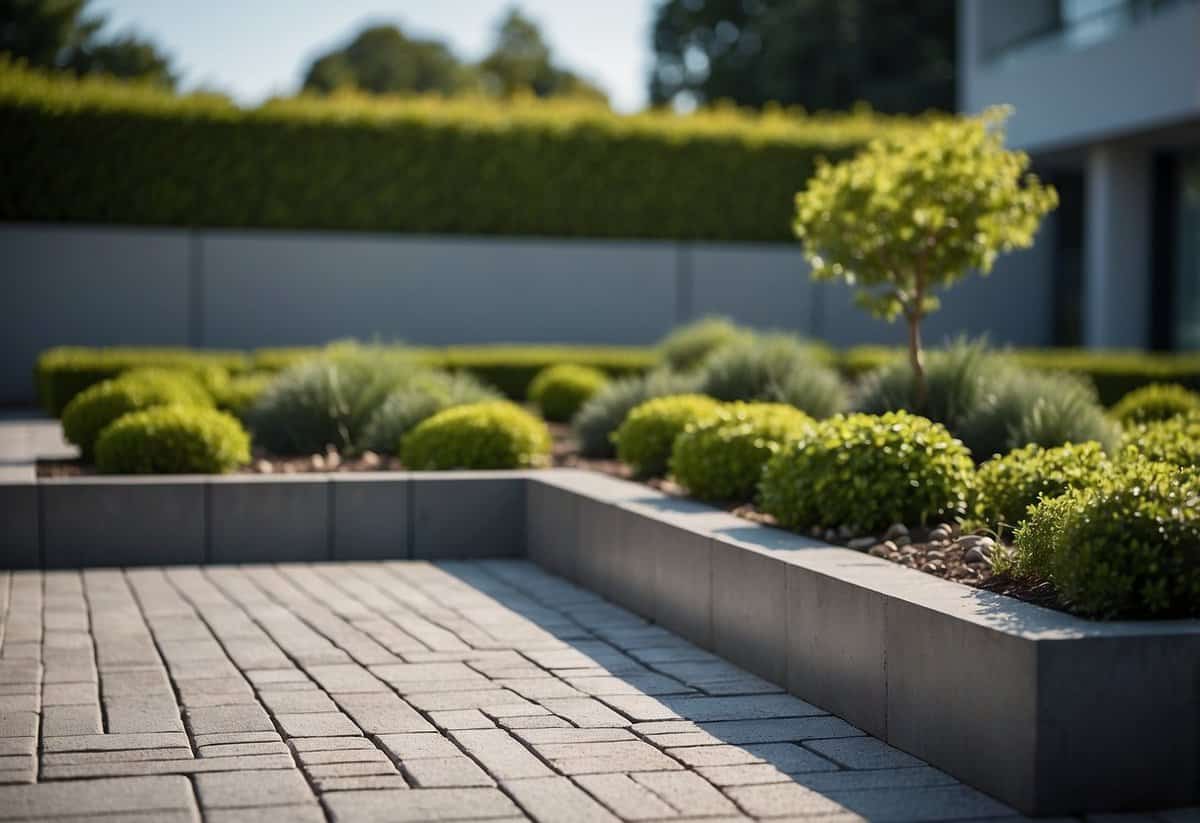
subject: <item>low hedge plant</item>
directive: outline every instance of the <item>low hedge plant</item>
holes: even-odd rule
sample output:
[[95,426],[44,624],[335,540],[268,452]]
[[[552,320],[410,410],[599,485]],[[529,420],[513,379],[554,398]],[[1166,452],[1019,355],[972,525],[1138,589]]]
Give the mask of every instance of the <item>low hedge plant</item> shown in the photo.
[[1099,443],[1090,442],[1047,448],[1034,444],[1014,450],[1003,456],[997,456],[979,466],[977,479],[976,514],[986,525],[1000,531],[1011,530],[1025,520],[1028,508],[1044,498],[1057,497],[1072,488],[1090,487],[1112,470],[1112,465]]
[[1112,408],[1111,413],[1114,418],[1125,425],[1134,425],[1164,420],[1177,416],[1200,412],[1200,393],[1188,389],[1178,384],[1153,383],[1128,393]]
[[250,439],[244,428],[234,417],[214,409],[194,406],[167,405],[129,413],[116,420],[103,431],[95,446],[97,468],[103,473],[131,474],[224,473],[232,471],[250,460]]
[[553,422],[565,422],[570,420],[586,402],[609,382],[608,375],[597,369],[576,364],[561,364],[544,368],[531,383],[528,399],[539,408],[544,418]]
[[721,408],[720,402],[708,396],[697,394],[684,394],[651,399],[633,408],[613,436],[618,458],[629,466],[638,477],[660,476],[666,473],[675,439],[691,424],[715,415]]
[[97,439],[110,424],[128,413],[165,405],[212,406],[212,401],[189,376],[154,370],[131,376],[106,380],[92,386],[77,395],[67,405],[62,414],[63,433],[66,440],[80,448],[81,456],[85,461],[92,461]]
[[663,365],[675,371],[689,371],[701,366],[709,356],[728,345],[749,340],[752,336],[752,332],[735,324],[727,318],[713,316],[704,318],[676,328],[661,341],[658,346]]
[[453,346],[440,350],[434,350],[431,364],[454,371],[466,372],[497,388],[512,400],[522,401],[528,396],[531,383],[544,369],[554,365],[571,364],[593,368],[613,377],[642,374],[657,364],[657,354],[653,349],[638,347],[604,346],[493,345],[489,346]]
[[1182,467],[1200,466],[1200,412],[1192,412],[1187,414],[1133,426],[1126,429],[1122,441],[1124,451],[1151,461],[1167,463]]
[[520,407],[505,400],[457,406],[438,413],[418,424],[402,441],[401,456],[406,467],[413,470],[497,469],[516,469],[542,466],[548,462],[552,445],[550,433],[543,421]]
[[814,527],[845,527],[856,533],[881,530],[896,522],[911,526],[964,518],[975,481],[975,469],[968,450],[941,424],[901,411],[878,415],[856,414],[818,422],[811,430],[781,448],[766,464],[760,486],[760,506],[786,528],[803,529]]
[[765,463],[786,443],[797,438],[814,424],[813,418],[794,407],[783,404],[734,402],[723,406],[710,418],[690,424],[674,441],[670,461],[671,475],[694,496],[711,501],[748,502],[754,497]]

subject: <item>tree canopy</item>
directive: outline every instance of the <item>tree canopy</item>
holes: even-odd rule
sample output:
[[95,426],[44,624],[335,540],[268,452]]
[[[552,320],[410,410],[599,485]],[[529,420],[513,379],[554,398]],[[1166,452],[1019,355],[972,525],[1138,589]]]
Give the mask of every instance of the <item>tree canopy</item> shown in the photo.
[[666,0],[658,6],[653,31],[654,64],[649,83],[651,102],[662,105],[689,99],[698,104],[724,99],[756,107],[772,101],[819,110],[844,110],[861,101],[889,113],[917,113],[931,108],[954,110],[955,0]]
[[340,89],[354,89],[371,93],[415,94],[434,93],[449,95],[471,91],[501,97],[528,92],[540,97],[568,95],[605,99],[604,93],[590,82],[555,63],[552,52],[536,23],[522,14],[517,8],[511,8],[499,21],[492,50],[477,64],[460,60],[442,41],[412,38],[395,25],[373,26],[362,31],[347,45],[320,56],[309,66],[303,86],[308,92],[327,93]]
[[110,37],[100,35],[105,23],[104,17],[85,14],[88,0],[0,0],[0,53],[7,53],[36,67],[71,71],[77,74],[101,73],[123,78],[144,79],[172,88],[177,81],[168,58],[152,41],[128,33]]

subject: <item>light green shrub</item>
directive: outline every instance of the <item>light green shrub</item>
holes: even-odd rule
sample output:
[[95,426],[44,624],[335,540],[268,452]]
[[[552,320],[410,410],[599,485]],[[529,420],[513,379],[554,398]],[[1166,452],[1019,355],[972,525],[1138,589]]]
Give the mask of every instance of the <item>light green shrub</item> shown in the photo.
[[556,422],[567,422],[577,413],[584,403],[609,382],[607,375],[597,369],[573,364],[559,364],[542,370],[530,385],[529,400],[537,405],[545,419]]
[[816,418],[826,417],[843,410],[847,404],[847,392],[836,371],[821,363],[820,348],[785,335],[770,335],[732,343],[711,355],[703,367],[700,387],[702,392],[719,400],[779,402],[793,405]]
[[1027,523],[1016,532],[1014,567],[1029,576],[1053,582],[1063,602],[1073,611],[1100,618],[1189,617],[1200,615],[1200,483],[1194,470],[1143,460],[1131,460],[1093,485],[1037,505]]
[[1200,466],[1200,411],[1162,420],[1133,426],[1126,430],[1122,439],[1122,445],[1125,452],[1131,452],[1149,461],[1163,462],[1182,467]]
[[1112,408],[1111,413],[1115,419],[1127,426],[1169,419],[1176,416],[1200,412],[1200,393],[1192,391],[1178,384],[1153,383],[1128,393]]
[[442,372],[428,372],[414,377],[403,386],[393,391],[371,416],[360,439],[360,447],[384,454],[398,454],[403,437],[422,421],[446,409],[468,404],[502,400],[500,393],[467,374],[449,374]]
[[1036,444],[1017,449],[1003,456],[998,456],[982,464],[978,470],[977,483],[976,514],[988,525],[997,529],[1014,528],[1025,519],[1028,507],[1035,504],[1044,497],[1049,498],[1064,494],[1068,489],[1088,487],[1113,469],[1102,448],[1097,442],[1064,445],[1048,449]]
[[897,522],[915,526],[935,520],[962,519],[974,484],[974,465],[966,448],[940,424],[902,411],[877,416],[862,414],[835,417],[820,423],[787,445],[766,464],[760,486],[760,506],[787,528],[832,527],[844,526],[856,532],[872,532]]
[[240,417],[244,417],[274,380],[276,375],[263,372],[257,372],[232,376],[221,382],[211,385],[209,390],[218,408]]
[[613,435],[618,458],[632,468],[636,475],[644,477],[665,475],[675,438],[690,424],[714,415],[721,407],[719,402],[707,396],[696,394],[685,394],[657,398],[644,402],[633,409]]
[[147,372],[138,376],[117,378],[96,384],[76,395],[63,410],[62,425],[65,439],[80,448],[81,456],[86,462],[93,459],[96,441],[104,429],[117,419],[128,413],[163,405],[189,405],[212,406],[211,398],[189,377],[161,371]]
[[670,461],[670,470],[675,479],[693,495],[705,500],[747,502],[753,498],[765,464],[785,443],[798,437],[815,423],[812,418],[794,407],[783,404],[734,402],[723,406],[712,416],[700,422],[690,424],[674,441]]
[[234,417],[211,408],[169,405],[126,414],[107,427],[100,436],[95,446],[97,467],[101,472],[125,474],[222,473],[231,471],[250,460],[250,441],[247,433]]
[[746,341],[753,336],[749,330],[741,328],[725,317],[706,317],[675,329],[660,342],[659,351],[666,367],[676,371],[689,371],[701,366],[711,354],[731,344]]
[[646,401],[658,397],[696,392],[699,385],[699,375],[685,375],[662,371],[658,371],[644,376],[624,378],[613,381],[600,390],[582,406],[572,421],[572,428],[579,442],[581,453],[589,458],[607,458],[616,454],[612,436],[633,408]]
[[547,463],[551,449],[551,437],[544,422],[518,406],[505,401],[460,405],[438,413],[423,421],[404,437],[402,445],[402,461],[410,470],[490,469],[511,469],[541,466]]

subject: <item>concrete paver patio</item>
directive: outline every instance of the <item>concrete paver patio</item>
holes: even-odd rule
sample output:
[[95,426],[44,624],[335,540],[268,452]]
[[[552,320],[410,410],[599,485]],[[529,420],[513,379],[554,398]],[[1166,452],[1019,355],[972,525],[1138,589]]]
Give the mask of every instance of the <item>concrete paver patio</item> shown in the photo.
[[608,602],[524,561],[397,562],[0,573],[0,820],[311,821],[523,820],[592,821],[799,819],[948,820],[1016,817],[1012,809]]

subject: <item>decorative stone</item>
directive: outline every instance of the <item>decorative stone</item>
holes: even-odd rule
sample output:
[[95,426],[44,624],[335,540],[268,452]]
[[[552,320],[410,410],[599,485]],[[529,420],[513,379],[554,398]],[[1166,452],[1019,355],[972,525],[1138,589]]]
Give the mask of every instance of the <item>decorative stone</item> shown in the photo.
[[886,540],[895,540],[901,537],[909,537],[909,530],[903,523],[893,523],[887,530],[882,537]]
[[859,551],[865,551],[876,545],[877,541],[875,537],[871,536],[866,536],[850,540],[845,544],[848,548]]

